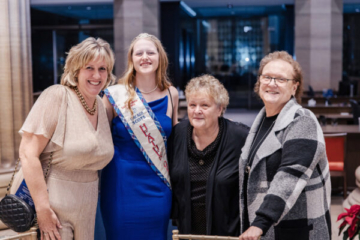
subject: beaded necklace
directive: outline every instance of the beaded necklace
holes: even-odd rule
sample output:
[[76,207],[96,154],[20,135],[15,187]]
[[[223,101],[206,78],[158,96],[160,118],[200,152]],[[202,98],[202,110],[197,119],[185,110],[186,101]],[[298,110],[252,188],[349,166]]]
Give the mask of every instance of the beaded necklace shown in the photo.
[[94,115],[97,109],[97,99],[95,98],[94,104],[92,109],[89,108],[84,98],[78,89],[78,87],[77,86],[73,87],[73,86],[70,88],[74,89],[74,90],[78,97],[81,103],[84,108],[90,115]]

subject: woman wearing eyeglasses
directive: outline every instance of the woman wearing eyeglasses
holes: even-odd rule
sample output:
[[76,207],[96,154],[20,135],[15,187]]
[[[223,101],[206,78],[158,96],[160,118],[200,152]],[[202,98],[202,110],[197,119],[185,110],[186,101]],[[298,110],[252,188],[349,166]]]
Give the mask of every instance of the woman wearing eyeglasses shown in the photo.
[[329,171],[323,134],[320,125],[312,112],[299,105],[302,89],[302,72],[299,64],[287,53],[283,51],[271,53],[263,58],[260,64],[258,79],[254,89],[265,105],[256,118],[251,128],[242,152],[239,165],[240,183],[240,200],[241,230],[243,234],[238,238],[242,240],[254,240],[263,239],[268,240],[279,239],[304,240],[308,239],[325,240],[331,239],[331,227],[329,211],[331,189]]

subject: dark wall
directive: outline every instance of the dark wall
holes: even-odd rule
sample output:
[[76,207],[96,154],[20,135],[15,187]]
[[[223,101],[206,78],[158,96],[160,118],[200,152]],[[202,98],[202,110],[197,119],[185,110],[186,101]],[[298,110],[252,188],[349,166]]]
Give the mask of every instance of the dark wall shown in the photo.
[[286,10],[285,15],[285,20],[286,24],[284,24],[284,31],[285,31],[284,35],[285,35],[283,39],[284,39],[284,50],[288,52],[290,55],[294,55],[294,36],[295,18],[294,5],[285,5]]
[[196,73],[196,64],[197,56],[196,51],[201,47],[196,46],[198,34],[196,26],[197,20],[189,16],[181,7],[179,2],[161,2],[160,9],[161,7],[161,41],[168,55],[169,61],[169,76],[175,87],[179,87],[180,89],[184,89],[186,84]]
[[179,53],[178,48],[180,37],[180,2],[161,2],[160,6],[161,18],[160,17],[161,25],[161,41],[167,53],[169,61],[169,66],[168,70],[169,76],[174,86],[178,86],[180,84],[180,80],[179,57]]
[[360,23],[359,25],[360,19],[360,14],[344,14],[343,29],[343,69],[345,77],[360,77]]

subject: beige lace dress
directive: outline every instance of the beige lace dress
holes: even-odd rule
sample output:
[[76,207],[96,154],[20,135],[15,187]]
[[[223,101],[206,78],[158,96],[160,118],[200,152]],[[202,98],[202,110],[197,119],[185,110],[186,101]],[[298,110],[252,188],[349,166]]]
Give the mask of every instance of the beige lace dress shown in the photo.
[[[114,153],[114,149],[110,130],[105,108],[98,96],[98,124],[96,130],[89,120],[75,92],[69,88],[61,85],[55,85],[46,89],[40,96],[33,107],[19,133],[26,132],[44,136],[50,139],[40,158],[44,170],[45,169],[51,152],[53,152],[53,158],[47,182],[50,204],[57,215],[63,227],[60,231],[62,239],[84,239],[88,240],[94,238],[94,230],[95,218],[98,195],[98,171],[106,166],[110,161]],[[12,192],[16,191],[23,178],[21,170],[17,175],[12,188]]]

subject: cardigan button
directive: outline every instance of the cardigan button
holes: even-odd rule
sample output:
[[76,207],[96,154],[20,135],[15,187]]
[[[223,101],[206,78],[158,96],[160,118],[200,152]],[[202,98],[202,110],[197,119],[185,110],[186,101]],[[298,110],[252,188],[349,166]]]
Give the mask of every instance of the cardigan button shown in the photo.
[[202,165],[200,166],[204,165],[205,162],[202,160],[200,160],[199,163],[199,165]]

